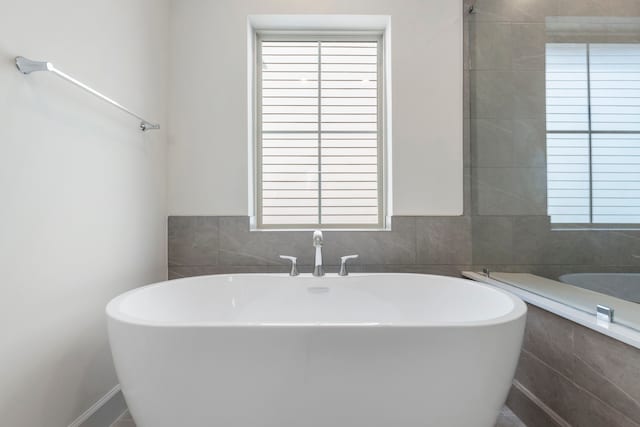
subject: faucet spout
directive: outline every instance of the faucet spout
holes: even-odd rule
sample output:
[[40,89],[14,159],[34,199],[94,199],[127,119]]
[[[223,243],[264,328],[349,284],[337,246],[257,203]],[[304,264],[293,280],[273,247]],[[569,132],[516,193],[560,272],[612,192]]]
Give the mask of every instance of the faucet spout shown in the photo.
[[313,233],[313,246],[315,247],[322,246],[323,242],[323,234],[321,230],[315,230]]
[[315,261],[314,265],[313,276],[317,277],[321,277],[325,274],[324,272],[322,259],[322,255],[323,235],[321,230],[315,230],[313,234],[313,245],[315,248]]

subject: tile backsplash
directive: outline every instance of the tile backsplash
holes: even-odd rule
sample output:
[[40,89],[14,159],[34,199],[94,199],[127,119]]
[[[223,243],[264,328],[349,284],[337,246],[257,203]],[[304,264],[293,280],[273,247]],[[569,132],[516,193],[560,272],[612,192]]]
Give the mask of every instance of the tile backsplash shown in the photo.
[[[314,252],[311,233],[307,231],[249,231],[249,217],[211,217],[175,216],[169,218],[169,277],[173,278],[204,274],[244,272],[287,272],[289,267],[277,256],[282,255],[297,256],[301,272],[308,272],[312,270]],[[357,253],[361,257],[352,263],[351,271],[373,271],[414,272],[455,275],[472,264],[471,249],[471,221],[469,217],[393,217],[391,231],[324,231],[323,258],[327,271],[337,271],[340,256]]]
[[[552,231],[548,216],[514,215],[486,216],[475,215],[455,217],[393,217],[391,231],[325,231],[324,262],[328,271],[337,271],[340,256],[356,253],[361,257],[352,263],[352,271],[433,273],[457,276],[461,270],[489,268],[495,271],[529,272],[549,277],[556,277],[564,273],[590,271],[637,271],[640,267],[640,259],[633,256],[640,245],[640,232],[631,230],[589,231]],[[249,217],[240,216],[226,217],[172,216],[169,220],[169,277],[174,278],[205,274],[252,272],[287,272],[287,264],[277,257],[282,254],[297,256],[301,272],[312,271],[314,251],[310,231],[249,231]]]

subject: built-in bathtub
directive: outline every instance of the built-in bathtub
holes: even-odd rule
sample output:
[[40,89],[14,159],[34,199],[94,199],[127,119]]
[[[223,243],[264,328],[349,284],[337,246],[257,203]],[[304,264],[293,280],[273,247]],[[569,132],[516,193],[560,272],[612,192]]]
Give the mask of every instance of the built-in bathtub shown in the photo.
[[594,291],[629,301],[640,303],[640,273],[575,273],[571,274],[565,274],[559,277],[562,282]]
[[107,307],[109,335],[115,365],[127,403],[138,427],[194,427],[213,426],[236,427],[427,427],[493,427],[508,393],[519,356],[527,306],[514,295],[486,285],[449,277],[407,274],[378,274],[324,277],[269,275],[222,275],[182,279],[139,288],[113,299]]

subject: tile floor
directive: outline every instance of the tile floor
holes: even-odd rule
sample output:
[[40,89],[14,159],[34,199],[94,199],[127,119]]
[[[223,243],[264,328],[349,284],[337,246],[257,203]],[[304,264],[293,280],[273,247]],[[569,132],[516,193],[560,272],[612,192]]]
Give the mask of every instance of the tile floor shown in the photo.
[[[497,423],[495,427],[526,427],[512,411],[505,406]],[[127,411],[119,420],[114,423],[111,427],[135,427],[135,423]]]

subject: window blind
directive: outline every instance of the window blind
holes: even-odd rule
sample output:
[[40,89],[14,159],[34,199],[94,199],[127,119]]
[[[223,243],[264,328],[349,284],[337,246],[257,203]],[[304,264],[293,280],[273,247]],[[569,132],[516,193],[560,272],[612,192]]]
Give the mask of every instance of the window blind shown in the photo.
[[622,224],[640,223],[640,44],[584,44],[549,43],[546,48],[547,150],[548,210],[552,223],[593,223]]
[[380,48],[378,40],[277,40],[259,39],[258,60],[258,177],[257,184],[258,226],[267,228],[342,227],[382,227],[382,129],[380,121],[381,84],[380,79]]

